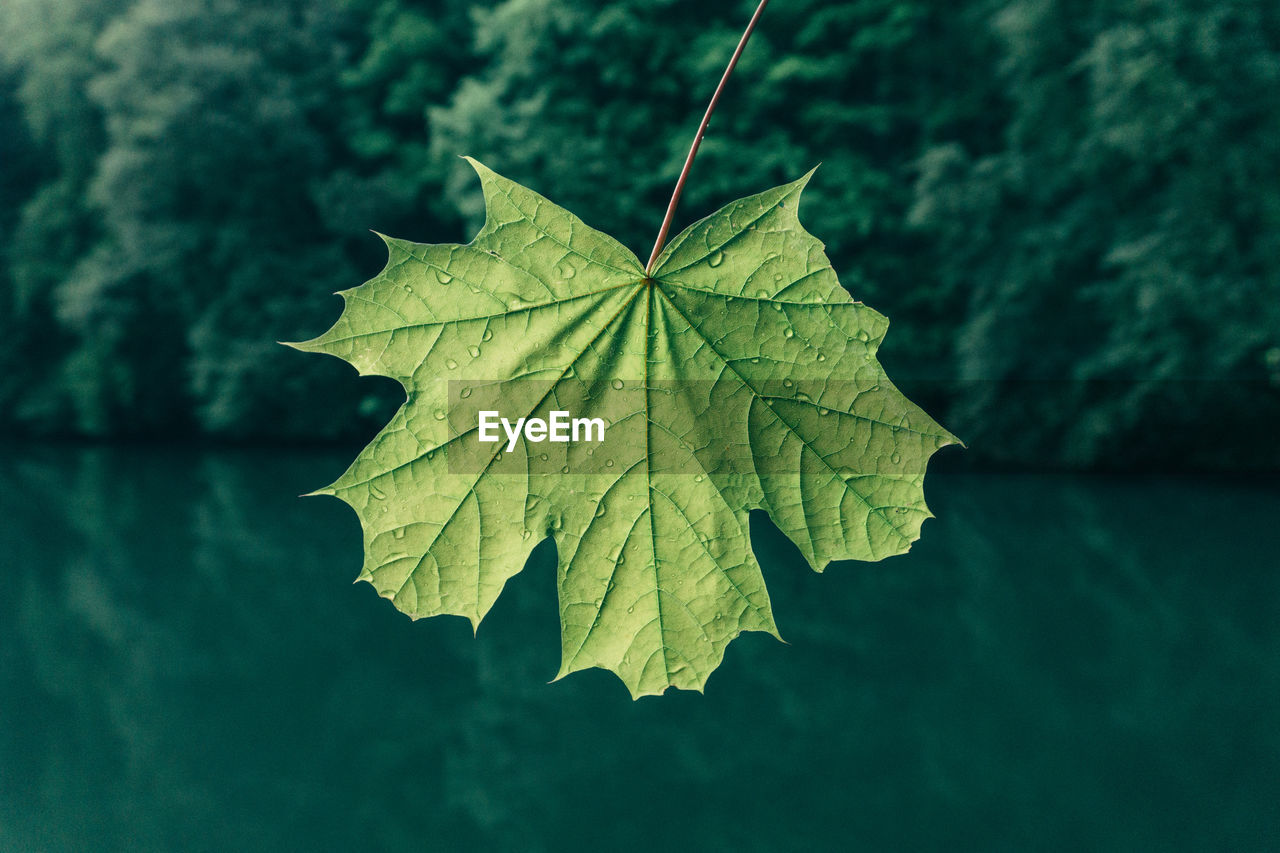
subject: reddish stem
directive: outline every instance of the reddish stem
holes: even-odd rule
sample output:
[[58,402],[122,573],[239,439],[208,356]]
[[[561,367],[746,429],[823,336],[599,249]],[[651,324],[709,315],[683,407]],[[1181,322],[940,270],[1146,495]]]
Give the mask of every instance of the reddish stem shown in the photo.
[[769,0],[761,0],[746,28],[713,95],[696,134],[675,187],[651,255],[645,269],[646,276],[651,275],[655,264],[664,245],[690,169],[704,136],[713,112],[717,105],[728,80],[736,65]]

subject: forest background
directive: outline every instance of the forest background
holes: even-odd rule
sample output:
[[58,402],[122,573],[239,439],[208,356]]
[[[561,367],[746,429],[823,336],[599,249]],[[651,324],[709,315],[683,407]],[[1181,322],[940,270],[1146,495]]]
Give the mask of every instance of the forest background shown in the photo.
[[[483,220],[479,183],[458,155],[468,154],[561,204],[642,254],[647,253],[699,116],[754,3],[725,0],[510,0],[478,3],[429,0],[6,0],[0,7],[0,431],[13,436],[266,442],[365,441],[388,419],[402,395],[390,380],[359,379],[347,365],[277,347],[325,330],[341,308],[330,293],[357,285],[381,269],[384,246],[369,230],[424,242],[468,241]],[[794,179],[821,161],[801,212],[851,293],[893,321],[881,358],[895,382],[970,446],[959,464],[1029,468],[1280,469],[1280,5],[1262,0],[857,0],[772,3],[719,107],[680,208],[676,229],[730,200]]]

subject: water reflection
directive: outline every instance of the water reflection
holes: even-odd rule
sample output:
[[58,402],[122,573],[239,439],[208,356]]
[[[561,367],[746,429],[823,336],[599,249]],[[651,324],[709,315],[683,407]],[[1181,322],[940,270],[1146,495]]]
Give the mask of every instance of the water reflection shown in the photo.
[[0,591],[0,850],[387,849],[514,847],[527,850],[680,848],[768,850],[814,847],[1021,849],[1260,849],[1280,826],[1280,659],[1279,498],[1273,484],[937,475],[928,490],[936,514],[912,555],[873,565],[841,564],[816,577],[762,518],[752,528],[786,645],[756,634],[736,640],[704,696],[681,694],[634,703],[612,675],[591,671],[548,685],[559,663],[551,548],[541,547],[474,637],[464,619],[407,620],[354,579],[360,556],[356,519],[337,501],[294,497],[339,473],[345,455],[21,448],[0,455],[0,555],[7,575]]

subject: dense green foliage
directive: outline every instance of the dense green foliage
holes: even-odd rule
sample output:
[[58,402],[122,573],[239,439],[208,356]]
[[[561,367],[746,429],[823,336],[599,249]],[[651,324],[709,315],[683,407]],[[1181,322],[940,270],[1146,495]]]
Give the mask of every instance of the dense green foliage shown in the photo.
[[[338,364],[296,356],[271,342],[314,335],[333,311],[320,296],[367,278],[380,264],[381,244],[366,231],[467,240],[478,226],[483,203],[458,154],[473,154],[646,254],[696,121],[753,3],[351,0],[6,0],[0,15],[0,423],[7,430],[104,435],[173,434],[302,439],[369,434],[386,420],[396,389],[358,380]],[[1120,464],[1182,460],[1243,468],[1280,462],[1273,436],[1280,411],[1280,124],[1273,97],[1280,79],[1280,11],[1262,0],[972,0],[951,4],[914,0],[792,1],[771,5],[719,109],[684,199],[677,228],[727,201],[822,165],[806,196],[806,217],[850,291],[894,319],[884,358],[891,375],[984,458],[1027,464]]]

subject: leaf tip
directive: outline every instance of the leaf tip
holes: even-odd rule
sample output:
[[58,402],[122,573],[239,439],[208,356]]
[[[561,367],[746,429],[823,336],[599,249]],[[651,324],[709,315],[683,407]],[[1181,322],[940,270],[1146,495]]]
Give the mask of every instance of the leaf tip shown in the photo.
[[492,174],[492,170],[475,158],[469,155],[459,155],[460,159],[466,161],[476,172],[483,180],[487,172]]
[[789,186],[793,188],[797,195],[805,189],[822,164],[820,162],[799,178],[792,182]]
[[627,688],[633,702],[635,702],[647,696],[661,696],[670,685],[664,686],[662,690],[654,691],[646,691],[642,689],[637,684],[634,688],[631,684],[624,682],[624,684]]

